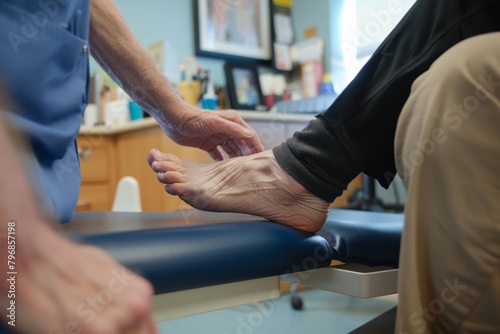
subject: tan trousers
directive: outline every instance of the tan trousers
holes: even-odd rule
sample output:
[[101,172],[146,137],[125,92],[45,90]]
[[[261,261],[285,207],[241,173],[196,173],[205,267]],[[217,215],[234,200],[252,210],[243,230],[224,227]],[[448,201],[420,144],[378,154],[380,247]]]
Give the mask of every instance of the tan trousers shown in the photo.
[[396,165],[408,191],[400,259],[399,300],[396,333],[500,333],[500,33],[492,33],[468,39],[456,45],[444,54],[423,74],[413,84],[411,94],[399,118],[395,141]]

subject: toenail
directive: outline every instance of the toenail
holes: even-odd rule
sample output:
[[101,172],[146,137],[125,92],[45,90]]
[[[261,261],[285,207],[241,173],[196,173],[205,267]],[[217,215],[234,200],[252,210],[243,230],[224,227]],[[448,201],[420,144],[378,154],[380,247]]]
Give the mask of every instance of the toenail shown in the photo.
[[157,150],[155,152],[155,157],[157,158],[161,158],[162,156],[161,152]]

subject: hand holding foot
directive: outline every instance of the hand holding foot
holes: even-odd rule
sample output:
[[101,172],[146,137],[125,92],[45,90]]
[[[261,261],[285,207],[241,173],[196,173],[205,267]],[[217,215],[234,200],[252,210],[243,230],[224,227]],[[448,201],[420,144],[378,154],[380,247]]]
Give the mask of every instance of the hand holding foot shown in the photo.
[[177,117],[171,116],[169,121],[162,125],[164,132],[177,143],[181,145],[196,147],[206,151],[214,160],[224,160],[219,147],[231,157],[253,154],[263,151],[263,147],[258,137],[255,132],[241,117],[235,110],[223,110],[209,111],[203,110],[190,106],[186,106],[182,113]]
[[158,180],[166,185],[165,189],[169,194],[178,196],[187,203],[198,209],[221,212],[225,211],[258,215],[270,220],[310,232],[316,232],[321,228],[326,218],[329,203],[312,194],[280,168],[271,150],[256,154],[208,164],[200,164],[188,161],[182,161],[178,157],[152,150],[148,157],[148,161],[153,170],[158,173]]

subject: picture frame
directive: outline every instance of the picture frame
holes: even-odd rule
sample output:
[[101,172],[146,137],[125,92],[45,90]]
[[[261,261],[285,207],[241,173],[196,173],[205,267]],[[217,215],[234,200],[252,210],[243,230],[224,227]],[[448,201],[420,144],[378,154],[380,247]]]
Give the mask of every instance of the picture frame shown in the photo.
[[203,56],[228,60],[253,62],[265,65],[270,65],[272,61],[271,20],[271,0],[193,0],[195,33],[195,51],[197,56]]
[[255,64],[247,63],[243,63],[227,62],[224,66],[227,88],[227,94],[231,109],[263,111],[267,111],[262,92],[257,67]]

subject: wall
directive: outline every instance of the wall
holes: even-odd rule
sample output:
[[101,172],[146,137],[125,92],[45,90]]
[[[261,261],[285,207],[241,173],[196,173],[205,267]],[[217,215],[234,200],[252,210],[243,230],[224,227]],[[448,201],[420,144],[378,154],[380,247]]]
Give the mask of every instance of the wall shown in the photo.
[[[124,16],[131,29],[142,44],[148,46],[160,40],[165,40],[172,44],[179,56],[194,55],[194,30],[192,0],[144,0],[140,1],[130,0],[114,0],[116,4]],[[345,1],[351,3],[355,0],[294,0],[293,4],[292,15],[296,40],[302,40],[304,30],[312,26],[317,26],[319,36],[325,40],[325,52],[324,57],[325,71],[332,72],[332,65],[342,60],[343,56],[341,48],[342,38],[342,12]],[[225,84],[223,68],[224,61],[220,60],[200,57],[198,61],[203,68],[211,71],[216,84]],[[372,0],[358,0],[358,8],[368,8],[383,9],[391,2],[396,2],[407,8],[414,0],[385,0],[373,7]],[[364,19],[362,14],[357,20],[358,30],[363,31],[363,25],[374,19],[369,16],[374,10],[366,10],[367,15]],[[385,35],[385,30],[379,35]]]
[[[194,29],[192,0],[144,0],[140,1],[130,0],[114,0],[115,3],[125,18],[131,29],[143,46],[148,46],[160,40],[165,40],[172,45],[180,57],[188,55],[194,55],[195,51],[194,42]],[[340,56],[339,44],[340,40],[340,19],[342,7],[344,0],[314,0],[313,5],[311,0],[294,0],[293,4],[292,15],[296,40],[302,40],[304,30],[312,26],[317,26],[319,36],[325,40],[325,53],[324,57],[325,71],[331,71],[331,59]],[[224,60],[213,59],[201,57],[197,60],[203,68],[211,71],[215,84],[225,84],[224,72],[223,70]],[[93,64],[93,69],[97,66]]]
[[[195,51],[194,42],[194,29],[192,0],[115,0],[114,2],[120,10],[131,29],[141,43],[146,47],[161,40],[165,40],[172,45],[179,57],[188,56],[194,56]],[[223,68],[224,61],[215,59],[198,58],[198,62],[203,68],[211,71],[214,83],[219,84],[225,84]]]
[[343,0],[334,0],[333,2],[330,0],[293,0],[292,17],[294,27],[295,41],[302,41],[303,39],[304,30],[315,25],[318,31],[318,36],[322,38],[325,43],[324,64],[326,73],[330,71],[331,48],[329,47],[331,40],[331,30],[330,10],[332,6],[336,6],[334,2],[343,2]]
[[[131,29],[142,44],[147,46],[163,39],[172,44],[179,56],[194,55],[195,51],[194,44],[194,30],[192,0],[144,0],[140,1],[130,0],[114,0],[115,3],[122,13]],[[325,40],[325,53],[324,57],[325,71],[330,71],[332,55],[340,52],[338,47],[329,48],[329,45],[339,45],[340,37],[340,29],[336,29],[340,20],[334,19],[340,16],[343,0],[314,0],[314,7],[311,0],[294,0],[293,4],[292,15],[296,40],[303,40],[303,30],[316,25],[318,29],[318,35]],[[216,84],[225,84],[223,68],[224,60],[199,57],[198,62],[203,68],[210,70]]]

